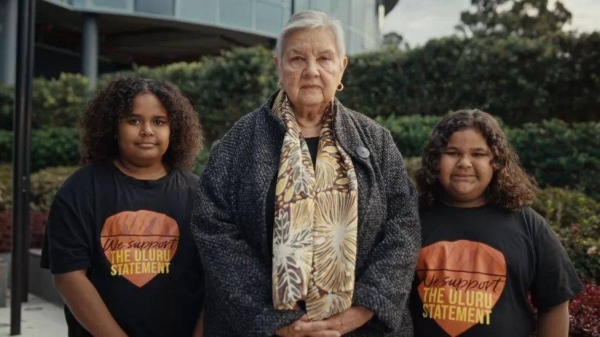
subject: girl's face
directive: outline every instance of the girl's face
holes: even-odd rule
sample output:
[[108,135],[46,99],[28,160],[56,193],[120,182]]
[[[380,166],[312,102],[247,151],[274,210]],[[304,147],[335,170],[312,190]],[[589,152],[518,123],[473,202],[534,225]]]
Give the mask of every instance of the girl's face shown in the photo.
[[493,155],[484,138],[478,130],[471,128],[457,131],[452,134],[445,149],[442,150],[439,162],[439,180],[445,191],[445,197],[444,202],[452,206],[468,208],[484,205],[486,202],[484,195],[485,190],[492,180],[494,172],[492,164]]
[[162,157],[169,147],[170,129],[167,111],[154,94],[143,93],[137,95],[134,99],[131,115],[123,117],[118,126],[118,142],[120,155],[120,159],[138,167],[151,167],[157,164],[162,165]]

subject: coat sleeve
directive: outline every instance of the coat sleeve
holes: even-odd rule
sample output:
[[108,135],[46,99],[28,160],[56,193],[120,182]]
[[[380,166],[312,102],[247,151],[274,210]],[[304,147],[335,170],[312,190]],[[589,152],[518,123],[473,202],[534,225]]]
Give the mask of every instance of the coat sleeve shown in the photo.
[[[236,221],[237,215],[236,195],[241,173],[237,168],[236,150],[240,147],[236,141],[223,139],[213,150],[211,157],[199,182],[192,214],[192,231],[200,252],[205,275],[207,297],[212,300],[204,302],[214,307],[205,309],[218,313],[218,317],[224,321],[217,324],[235,330],[238,335],[251,336],[272,336],[279,328],[289,324],[301,317],[302,311],[276,311],[273,306],[271,296],[271,274],[268,261],[263,261],[253,247],[248,243],[240,226]],[[207,330],[211,322],[206,321]]]
[[356,280],[353,304],[366,307],[374,313],[374,324],[380,325],[385,331],[405,332],[412,329],[410,321],[407,317],[407,302],[410,291],[420,244],[420,228],[418,216],[417,195],[415,188],[408,179],[407,172],[400,153],[396,147],[389,132],[385,131],[383,138],[381,150],[381,165],[387,202],[387,218],[380,241],[373,247],[367,258],[366,265],[366,271]]

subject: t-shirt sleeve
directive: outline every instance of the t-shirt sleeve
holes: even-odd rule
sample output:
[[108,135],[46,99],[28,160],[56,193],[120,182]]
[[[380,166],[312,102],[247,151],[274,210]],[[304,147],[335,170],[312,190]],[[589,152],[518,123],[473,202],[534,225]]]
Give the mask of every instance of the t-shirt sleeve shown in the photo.
[[546,220],[534,211],[529,209],[528,220],[533,221],[534,235],[534,240],[536,255],[535,277],[531,289],[531,294],[533,305],[541,310],[548,309],[569,300],[577,293],[582,290],[582,286],[575,269],[558,237],[549,225]]
[[50,269],[52,275],[90,268],[91,264],[92,234],[92,203],[91,196],[86,188],[73,182],[67,182],[57,193],[52,204],[47,222],[40,267]]

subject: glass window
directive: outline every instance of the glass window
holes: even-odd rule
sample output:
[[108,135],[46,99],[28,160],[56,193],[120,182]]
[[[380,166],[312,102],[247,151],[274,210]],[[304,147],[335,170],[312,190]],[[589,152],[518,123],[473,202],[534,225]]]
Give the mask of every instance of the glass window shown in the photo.
[[257,0],[256,7],[256,28],[258,31],[270,33],[274,34],[278,34],[283,27],[282,19],[288,15],[284,16],[284,10],[289,10],[289,7],[283,7],[282,4],[273,4],[269,2],[264,2],[260,0]]
[[220,22],[228,25],[246,28],[251,28],[252,24],[252,8],[251,4],[252,0],[220,0],[220,6],[219,10],[220,16]]
[[177,16],[184,19],[199,20],[199,21],[212,23],[216,22],[217,16],[217,0],[178,0],[177,7]]
[[127,6],[128,1],[126,0],[93,0],[93,5],[97,7],[101,7],[119,9],[128,9],[128,4]]
[[135,11],[138,12],[170,16],[174,16],[174,0],[135,0]]

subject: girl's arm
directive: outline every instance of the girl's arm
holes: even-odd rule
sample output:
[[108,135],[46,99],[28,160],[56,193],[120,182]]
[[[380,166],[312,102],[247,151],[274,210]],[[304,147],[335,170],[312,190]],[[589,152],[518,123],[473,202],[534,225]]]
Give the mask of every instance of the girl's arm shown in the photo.
[[552,307],[546,311],[539,313],[538,324],[538,337],[567,337],[569,330],[569,310],[568,306],[569,302],[566,301],[556,306]]
[[89,280],[86,275],[86,270],[83,269],[65,273],[53,275],[53,282],[55,287],[60,293],[78,322],[93,336],[127,336],[112,316],[96,289]]

